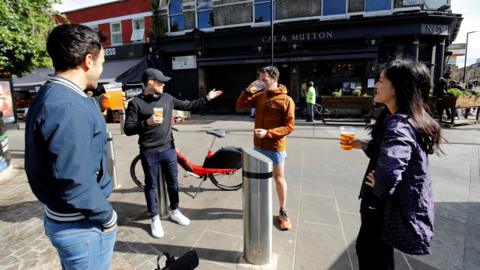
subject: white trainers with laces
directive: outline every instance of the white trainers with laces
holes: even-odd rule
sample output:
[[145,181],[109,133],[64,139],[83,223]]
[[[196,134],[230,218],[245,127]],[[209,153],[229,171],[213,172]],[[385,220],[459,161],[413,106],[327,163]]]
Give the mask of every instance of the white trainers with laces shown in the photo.
[[161,224],[160,218],[157,216],[152,219],[151,228],[151,232],[152,236],[156,238],[160,238],[164,236],[164,231]]
[[181,225],[186,226],[190,224],[190,220],[185,216],[181,213],[179,209],[175,209],[170,211],[170,219]]

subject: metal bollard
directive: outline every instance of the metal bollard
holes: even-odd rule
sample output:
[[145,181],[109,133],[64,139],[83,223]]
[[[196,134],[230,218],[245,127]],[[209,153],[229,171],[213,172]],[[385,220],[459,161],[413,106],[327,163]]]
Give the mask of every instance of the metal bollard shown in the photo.
[[158,188],[159,208],[159,214],[161,218],[165,218],[169,215],[168,211],[169,207],[169,201],[167,197],[166,183],[165,180],[164,175],[162,171],[161,166],[159,166],[159,174],[157,186]]
[[109,130],[107,133],[107,157],[109,164],[109,173],[112,180],[112,189],[116,189],[120,187],[117,181],[115,158],[113,142],[113,138],[112,134]]
[[244,259],[252,264],[259,265],[270,264],[272,260],[272,191],[271,187],[272,183],[272,172],[273,168],[272,161],[264,155],[252,149],[244,149],[242,156],[243,194],[244,241]]
[[126,117],[125,112],[125,110],[123,109],[121,110],[119,110],[120,126],[120,131],[123,136],[124,133],[125,117]]

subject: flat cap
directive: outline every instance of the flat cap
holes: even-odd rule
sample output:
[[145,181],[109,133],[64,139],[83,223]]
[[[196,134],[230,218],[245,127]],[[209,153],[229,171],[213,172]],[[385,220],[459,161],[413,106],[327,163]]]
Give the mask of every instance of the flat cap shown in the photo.
[[143,81],[145,82],[149,80],[155,80],[165,82],[169,81],[171,78],[172,77],[165,76],[160,70],[153,68],[150,68],[146,69],[143,75]]

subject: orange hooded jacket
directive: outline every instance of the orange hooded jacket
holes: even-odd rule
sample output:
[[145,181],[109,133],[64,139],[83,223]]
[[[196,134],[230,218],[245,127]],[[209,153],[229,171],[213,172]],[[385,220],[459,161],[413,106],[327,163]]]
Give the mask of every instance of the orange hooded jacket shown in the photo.
[[276,151],[278,152],[286,150],[286,136],[294,131],[295,107],[295,102],[287,95],[288,89],[283,85],[279,85],[276,91],[262,91],[252,94],[245,91],[241,94],[237,100],[236,105],[237,109],[256,108],[255,117],[255,128],[262,128],[267,130],[267,136],[261,139],[254,136],[254,146],[265,150]]

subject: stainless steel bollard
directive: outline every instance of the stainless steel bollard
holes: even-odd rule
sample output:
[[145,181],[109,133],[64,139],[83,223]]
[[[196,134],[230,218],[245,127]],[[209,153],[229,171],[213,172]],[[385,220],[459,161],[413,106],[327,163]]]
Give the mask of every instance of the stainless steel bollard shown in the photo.
[[116,189],[120,187],[117,181],[115,158],[113,142],[113,137],[111,132],[107,130],[107,157],[109,164],[109,173],[112,180],[112,189]]
[[121,110],[119,110],[120,126],[120,131],[123,136],[124,133],[125,117],[126,117],[125,112],[125,110],[123,109]]
[[273,221],[272,212],[272,177],[273,165],[271,160],[264,155],[252,149],[244,149],[242,156],[243,194],[243,208],[244,230],[244,259],[252,264],[258,265],[269,264],[272,260],[272,225]]
[[168,211],[169,207],[169,201],[167,195],[166,184],[163,172],[162,171],[161,166],[159,166],[159,174],[157,186],[158,188],[159,208],[159,213],[160,217],[164,218],[168,216],[169,215]]

